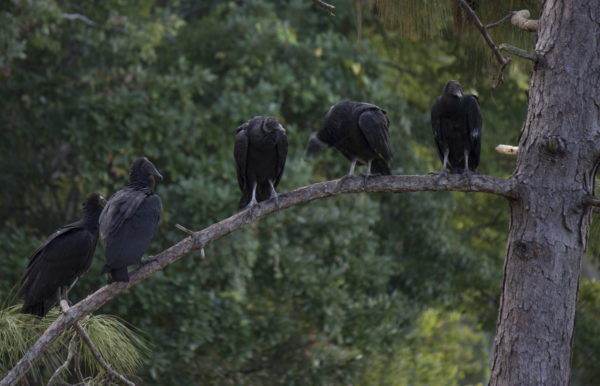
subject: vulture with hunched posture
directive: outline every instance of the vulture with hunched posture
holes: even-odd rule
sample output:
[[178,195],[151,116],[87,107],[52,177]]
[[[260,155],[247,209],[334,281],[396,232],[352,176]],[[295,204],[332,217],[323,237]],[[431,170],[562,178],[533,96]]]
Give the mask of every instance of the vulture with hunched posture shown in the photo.
[[463,94],[460,83],[450,79],[444,87],[442,95],[436,98],[431,111],[431,121],[435,140],[442,164],[441,176],[445,175],[448,170],[452,173],[458,173],[469,174],[475,171],[479,163],[481,144],[482,118],[477,97],[469,94]]
[[129,282],[127,267],[139,263],[150,241],[155,233],[161,217],[162,205],[159,196],[154,193],[155,178],[162,180],[162,176],[153,164],[144,156],[134,161],[130,168],[128,185],[111,196],[100,216],[100,237],[104,245],[105,263],[102,273],[110,273],[109,282],[117,281],[122,282]]
[[275,189],[280,181],[285,165],[288,147],[286,132],[282,125],[274,117],[256,116],[238,127],[235,138],[234,153],[238,182],[242,195],[238,205],[239,210],[251,207],[257,203],[274,197],[279,207],[278,196]]
[[76,282],[90,267],[96,247],[98,238],[98,219],[106,202],[98,193],[92,193],[87,196],[83,205],[82,218],[76,222],[63,226],[56,231],[33,253],[21,280],[18,296],[24,296],[25,300],[21,312],[33,314],[43,317],[61,299],[67,299],[68,292]]
[[310,137],[306,152],[306,160],[312,155],[332,145],[351,161],[348,177],[353,175],[356,162],[367,165],[367,170],[365,178],[372,173],[387,175],[391,174],[390,167],[392,156],[389,133],[389,121],[384,110],[375,105],[361,102],[343,101],[332,106],[326,115],[323,128],[318,132]]

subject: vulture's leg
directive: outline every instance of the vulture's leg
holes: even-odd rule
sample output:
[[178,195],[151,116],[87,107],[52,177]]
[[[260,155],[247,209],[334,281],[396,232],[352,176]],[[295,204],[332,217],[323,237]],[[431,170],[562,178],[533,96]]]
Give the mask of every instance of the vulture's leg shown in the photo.
[[279,211],[280,207],[278,196],[278,193],[277,193],[273,184],[272,180],[269,179],[268,181],[270,185],[271,189],[271,193],[270,198],[274,198],[278,209]]
[[473,173],[472,172],[469,168],[469,162],[468,164],[469,156],[469,151],[470,150],[466,149],[464,151],[464,158],[465,162],[464,169],[462,175],[466,177],[469,181],[470,184],[470,178]]
[[341,177],[337,185],[336,189],[340,187],[346,179],[353,176],[354,175],[354,171],[357,160],[356,158],[353,158],[351,162],[351,165],[348,174]]
[[243,209],[245,210],[252,207],[258,203],[256,199],[256,192],[257,184],[256,180],[253,184],[251,200],[250,201],[246,207]]
[[354,171],[357,160],[358,159],[354,158],[351,163],[351,165],[348,173],[346,177],[352,177],[354,175]]
[[439,184],[440,180],[447,175],[447,166],[448,160],[449,150],[447,147],[444,149],[443,158],[443,163],[442,168],[436,181],[436,184]]
[[371,175],[371,167],[372,161],[373,160],[369,159],[367,165],[367,170],[365,175],[364,176],[363,185],[363,189],[366,188],[367,180],[370,175]]
[[71,305],[70,301],[68,299],[68,293],[77,280],[78,279],[76,279],[71,286],[60,286],[56,294],[57,296],[57,303],[60,307],[61,300],[65,300],[69,306]]

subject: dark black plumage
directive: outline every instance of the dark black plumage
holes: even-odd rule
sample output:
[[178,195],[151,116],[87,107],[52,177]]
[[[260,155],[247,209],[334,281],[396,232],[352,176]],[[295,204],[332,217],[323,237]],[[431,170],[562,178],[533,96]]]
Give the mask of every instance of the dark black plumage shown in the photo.
[[372,172],[387,175],[391,174],[390,167],[392,156],[389,133],[389,121],[384,110],[375,105],[361,102],[343,101],[332,106],[326,115],[323,128],[311,137],[307,147],[306,158],[332,145],[340,151],[352,162],[348,175],[353,175],[356,162],[367,165],[367,176]]
[[110,272],[109,282],[118,281],[129,281],[127,267],[139,263],[150,241],[155,233],[161,217],[162,205],[159,196],[154,193],[155,177],[162,180],[162,176],[151,162],[144,156],[134,161],[130,168],[128,185],[111,196],[100,216],[100,237],[104,245],[105,265],[101,273]]
[[90,267],[97,244],[99,227],[98,220],[103,207],[106,201],[96,192],[88,195],[83,205],[82,218],[76,222],[63,226],[56,231],[33,253],[21,280],[18,296],[24,296],[25,300],[21,312],[44,316],[58,302],[59,298],[66,298],[68,292],[80,276],[84,274]]
[[273,117],[256,116],[239,127],[235,136],[234,153],[238,182],[242,195],[238,205],[238,210],[273,197],[277,200],[277,194],[275,190],[281,178],[285,165],[288,148],[288,144],[285,130],[281,124]]
[[460,84],[454,80],[449,80],[445,86],[442,95],[436,98],[431,111],[431,121],[435,140],[442,163],[442,170],[440,175],[444,175],[449,169],[451,173],[470,173],[475,171],[479,163],[481,144],[482,118],[477,97],[469,94],[463,94]]

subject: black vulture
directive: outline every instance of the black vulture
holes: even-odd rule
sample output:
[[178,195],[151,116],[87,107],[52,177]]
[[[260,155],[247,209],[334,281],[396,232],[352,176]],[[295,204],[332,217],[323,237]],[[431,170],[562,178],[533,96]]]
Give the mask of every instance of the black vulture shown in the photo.
[[448,169],[452,173],[464,173],[469,174],[475,171],[478,166],[480,156],[482,123],[482,118],[477,97],[469,94],[463,94],[460,83],[454,80],[446,82],[442,95],[436,98],[431,111],[431,121],[435,140],[442,164],[441,176],[445,175]]
[[332,145],[340,151],[351,161],[351,165],[348,176],[353,176],[356,162],[367,165],[367,171],[365,178],[372,173],[387,175],[391,174],[390,167],[392,156],[389,133],[389,121],[384,110],[375,105],[363,102],[343,101],[332,106],[326,115],[323,128],[311,136],[307,146],[306,160],[312,155]]
[[237,208],[241,210],[247,207],[251,207],[257,203],[274,197],[279,207],[278,196],[275,190],[281,178],[285,165],[288,148],[288,144],[285,130],[281,124],[273,117],[256,116],[238,127],[235,138],[234,153],[238,182],[242,195]]
[[61,299],[66,299],[68,292],[79,278],[88,270],[91,264],[98,240],[99,216],[106,202],[98,193],[92,193],[87,196],[83,205],[82,218],[76,222],[63,226],[56,231],[33,253],[21,280],[18,296],[25,296],[25,301],[21,312],[33,314],[43,317]]
[[134,161],[130,168],[128,185],[111,196],[100,216],[100,237],[104,245],[105,265],[102,269],[102,273],[110,272],[109,283],[114,281],[125,282],[129,281],[127,267],[139,263],[150,241],[155,233],[161,217],[162,207],[161,201],[158,195],[154,193],[155,177],[162,180],[162,176],[153,164],[144,156]]

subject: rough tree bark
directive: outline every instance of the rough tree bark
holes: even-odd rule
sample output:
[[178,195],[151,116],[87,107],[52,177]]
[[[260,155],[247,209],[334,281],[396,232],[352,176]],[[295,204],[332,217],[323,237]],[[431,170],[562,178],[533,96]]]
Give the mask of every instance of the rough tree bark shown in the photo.
[[600,155],[600,7],[597,0],[546,0],[543,6],[535,52],[537,59],[530,84],[528,112],[519,143],[516,168],[512,177],[519,192],[519,198],[511,201],[511,223],[508,236],[503,288],[501,297],[490,385],[569,385],[575,312],[582,258],[586,249],[590,219],[590,208],[584,204],[594,192],[594,181]]

